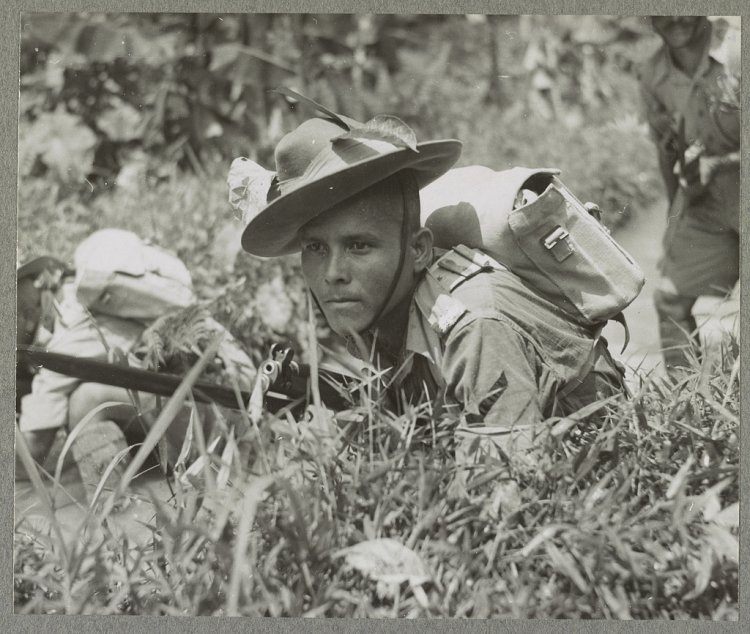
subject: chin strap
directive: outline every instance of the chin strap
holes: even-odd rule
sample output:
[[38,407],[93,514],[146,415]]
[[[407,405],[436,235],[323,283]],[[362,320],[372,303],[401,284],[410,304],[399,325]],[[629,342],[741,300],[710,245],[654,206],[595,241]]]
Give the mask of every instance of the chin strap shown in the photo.
[[364,331],[370,331],[385,314],[393,297],[393,295],[402,276],[410,232],[410,225],[409,218],[419,214],[419,195],[416,180],[411,172],[407,173],[402,171],[396,174],[399,185],[402,201],[402,208],[400,238],[399,259],[397,267],[382,305]]

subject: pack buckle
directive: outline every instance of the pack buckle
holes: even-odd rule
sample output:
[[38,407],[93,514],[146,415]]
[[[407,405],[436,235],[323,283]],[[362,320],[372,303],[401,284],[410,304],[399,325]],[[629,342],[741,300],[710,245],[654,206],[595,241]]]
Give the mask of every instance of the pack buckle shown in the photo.
[[562,262],[574,253],[575,251],[568,231],[557,225],[553,230],[542,239],[543,245],[555,258],[558,262]]

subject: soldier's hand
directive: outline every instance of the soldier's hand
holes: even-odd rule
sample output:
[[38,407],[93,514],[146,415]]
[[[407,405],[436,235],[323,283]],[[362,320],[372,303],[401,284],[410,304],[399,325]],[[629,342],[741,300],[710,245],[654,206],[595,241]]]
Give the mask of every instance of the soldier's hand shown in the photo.
[[129,366],[128,356],[122,349],[116,346],[113,346],[107,350],[107,362],[115,365],[124,366]]

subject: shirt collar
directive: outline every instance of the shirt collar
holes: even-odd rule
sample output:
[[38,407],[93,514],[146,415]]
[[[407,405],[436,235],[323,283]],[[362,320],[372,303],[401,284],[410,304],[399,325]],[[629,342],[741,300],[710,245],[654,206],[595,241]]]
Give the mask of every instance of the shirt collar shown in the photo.
[[[445,333],[467,311],[464,305],[450,296],[450,292],[439,283],[433,276],[430,268],[419,283],[415,291],[410,308],[405,345],[405,352],[420,354],[439,367],[442,359],[441,332]],[[444,254],[445,250],[433,249],[433,263]]]

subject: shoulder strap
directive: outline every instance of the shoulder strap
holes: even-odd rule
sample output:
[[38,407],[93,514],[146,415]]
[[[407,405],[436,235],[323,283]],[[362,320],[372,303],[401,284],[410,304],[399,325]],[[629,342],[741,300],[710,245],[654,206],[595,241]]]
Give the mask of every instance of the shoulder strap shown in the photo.
[[453,290],[464,282],[482,271],[508,269],[491,257],[476,249],[472,249],[462,245],[457,245],[440,258],[433,266],[437,268],[435,275],[449,290]]
[[480,251],[460,245],[442,254],[429,268],[415,295],[415,301],[420,312],[426,317],[431,328],[440,335],[445,335],[468,310],[462,302],[452,295],[453,291],[464,282],[483,271],[506,269],[502,265]]

